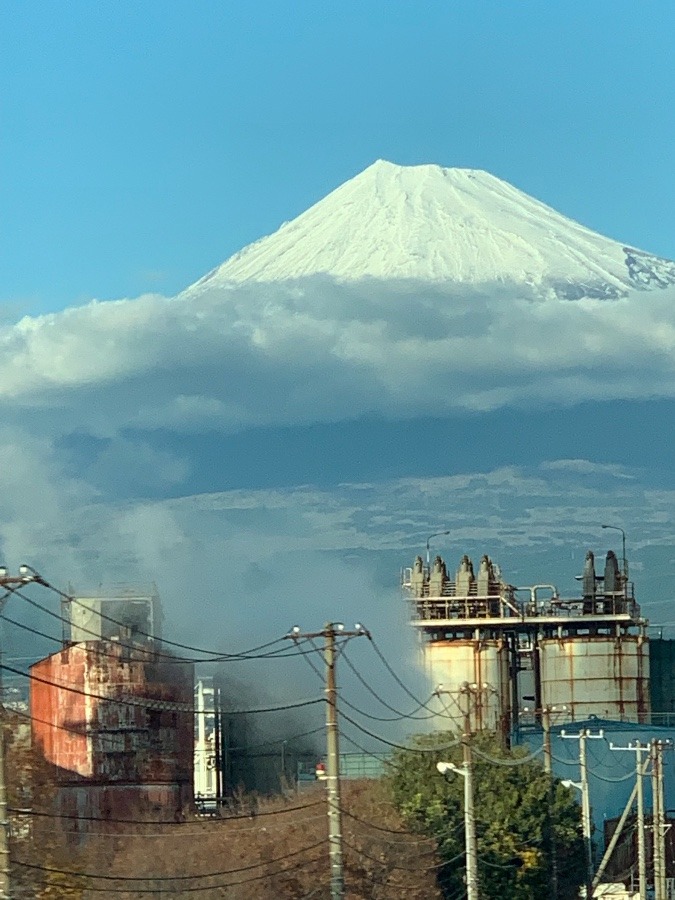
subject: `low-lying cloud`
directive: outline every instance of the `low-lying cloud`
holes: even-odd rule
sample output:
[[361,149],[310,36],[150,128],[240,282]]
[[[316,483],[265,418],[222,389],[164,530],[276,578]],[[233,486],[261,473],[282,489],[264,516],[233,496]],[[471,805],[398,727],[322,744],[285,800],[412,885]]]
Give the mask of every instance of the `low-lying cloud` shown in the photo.
[[294,284],[237,286],[167,299],[156,295],[88,305],[0,327],[0,404],[8,421],[21,422],[25,411],[51,431],[78,429],[107,436],[126,428],[215,429],[233,430],[264,425],[339,421],[372,413],[394,418],[444,414],[454,410],[487,411],[506,406],[568,405],[590,400],[636,399],[675,396],[675,289],[643,291],[616,300],[541,298],[509,284],[466,289],[371,281],[343,285],[318,277]]

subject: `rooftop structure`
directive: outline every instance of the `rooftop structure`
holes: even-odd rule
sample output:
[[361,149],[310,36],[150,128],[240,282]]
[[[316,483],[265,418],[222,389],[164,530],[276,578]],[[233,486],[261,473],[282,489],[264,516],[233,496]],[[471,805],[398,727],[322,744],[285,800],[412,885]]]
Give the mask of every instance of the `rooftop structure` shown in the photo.
[[68,597],[62,601],[63,617],[70,624],[63,638],[73,643],[94,640],[120,640],[124,637],[140,644],[146,644],[158,641],[161,634],[161,615],[158,591],[155,584],[135,585],[121,583],[108,586],[100,586],[83,594]]

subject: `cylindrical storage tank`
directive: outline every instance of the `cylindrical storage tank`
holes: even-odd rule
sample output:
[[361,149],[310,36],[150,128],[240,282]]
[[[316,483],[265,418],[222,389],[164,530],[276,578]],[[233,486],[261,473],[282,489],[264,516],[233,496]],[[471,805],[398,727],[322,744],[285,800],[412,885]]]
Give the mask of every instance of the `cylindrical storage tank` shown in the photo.
[[468,712],[471,731],[497,731],[503,729],[510,706],[510,690],[507,643],[502,639],[459,639],[427,642],[424,646],[424,657],[425,667],[434,689],[439,688],[441,704],[445,707],[445,715],[439,715],[436,725],[439,730],[452,730],[460,734],[464,729],[465,717]]
[[642,635],[579,635],[552,639],[540,639],[539,644],[542,706],[549,706],[566,713],[566,719],[583,720],[593,716],[614,721],[647,722],[650,710],[648,639]]

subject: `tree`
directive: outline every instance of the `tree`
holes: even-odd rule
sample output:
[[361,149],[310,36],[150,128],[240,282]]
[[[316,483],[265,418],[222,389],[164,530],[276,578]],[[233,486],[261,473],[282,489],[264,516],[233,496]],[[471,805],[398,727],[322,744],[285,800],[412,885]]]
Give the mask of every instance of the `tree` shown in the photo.
[[[571,791],[547,775],[538,763],[527,760],[524,750],[504,751],[493,737],[481,735],[471,739],[474,765],[474,790],[480,896],[486,900],[536,900],[552,894],[552,885],[556,879],[559,900],[576,900],[585,878],[584,851],[579,807]],[[417,749],[397,752],[392,761],[388,782],[392,799],[407,826],[436,840],[439,854],[446,863],[439,871],[439,885],[445,897],[460,895],[465,888],[463,778],[459,776],[445,778],[437,772],[436,763],[441,760],[462,764],[462,749],[459,745],[451,750],[432,750],[449,742],[447,733],[417,738]]]

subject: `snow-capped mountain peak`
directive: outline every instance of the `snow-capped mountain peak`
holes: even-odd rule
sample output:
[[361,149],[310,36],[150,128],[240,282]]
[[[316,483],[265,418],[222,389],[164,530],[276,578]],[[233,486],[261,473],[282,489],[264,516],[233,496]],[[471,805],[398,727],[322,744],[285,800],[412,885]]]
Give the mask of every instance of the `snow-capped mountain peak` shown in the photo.
[[249,245],[188,289],[192,293],[240,282],[283,282],[325,274],[340,282],[367,279],[397,280],[401,279],[441,283],[487,284],[493,282],[523,283],[571,300],[583,296],[617,297],[632,289],[660,287],[675,283],[675,264],[603,237],[485,171],[424,165],[406,167],[379,160],[271,235]]

